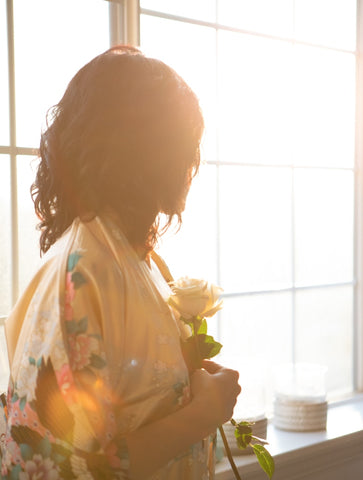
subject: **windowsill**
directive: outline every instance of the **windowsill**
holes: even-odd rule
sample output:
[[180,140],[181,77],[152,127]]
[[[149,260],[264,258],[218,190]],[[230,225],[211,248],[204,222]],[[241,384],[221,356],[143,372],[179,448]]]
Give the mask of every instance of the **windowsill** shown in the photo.
[[[273,480],[286,479],[292,480],[297,479],[322,478],[350,478],[359,479],[363,469],[363,394],[358,394],[352,399],[330,405],[328,411],[327,427],[326,431],[312,432],[290,432],[277,429],[272,425],[268,426],[267,439],[269,443],[268,450],[274,457],[276,468]],[[262,470],[253,454],[249,455],[234,456],[234,460],[243,479],[266,480],[266,475]],[[231,480],[235,478],[229,464],[228,459],[224,458],[216,467],[216,480]],[[352,476],[355,472],[358,476]]]

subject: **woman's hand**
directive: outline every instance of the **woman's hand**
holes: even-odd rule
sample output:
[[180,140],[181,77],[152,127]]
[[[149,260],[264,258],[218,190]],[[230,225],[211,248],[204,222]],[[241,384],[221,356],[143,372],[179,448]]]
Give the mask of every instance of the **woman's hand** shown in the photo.
[[171,459],[183,452],[193,444],[215,432],[218,426],[223,424],[231,418],[236,399],[241,390],[238,384],[238,372],[223,367],[211,361],[203,361],[203,369],[196,370],[191,377],[191,386],[193,397],[190,403],[171,414],[153,423],[148,424],[126,435],[129,452],[131,478],[138,480],[148,477]]
[[191,389],[193,397],[192,402],[195,408],[199,409],[199,414],[206,422],[211,433],[220,425],[228,421],[232,416],[237,397],[241,391],[238,381],[239,375],[237,371],[226,368],[212,361],[204,360],[202,364],[203,369],[196,370],[191,377]]

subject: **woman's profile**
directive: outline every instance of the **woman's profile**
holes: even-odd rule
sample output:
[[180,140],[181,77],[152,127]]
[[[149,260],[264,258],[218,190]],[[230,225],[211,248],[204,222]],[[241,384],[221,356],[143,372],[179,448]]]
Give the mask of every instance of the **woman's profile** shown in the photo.
[[189,375],[180,348],[178,322],[165,300],[170,292],[162,262],[153,253],[160,230],[159,216],[165,214],[167,227],[175,216],[180,221],[190,185],[200,163],[199,147],[203,128],[203,119],[196,96],[179,75],[161,61],[147,57],[133,47],[117,46],[94,58],[73,77],[59,103],[50,110],[47,127],[41,137],[39,165],[32,192],[36,212],[40,220],[40,248],[45,255],[42,265],[15,306],[6,324],[11,375],[7,400],[7,429],[2,458],[2,479],[141,479],[200,480],[214,477],[213,436],[217,426],[230,419],[239,390],[238,373],[207,361],[203,368]]

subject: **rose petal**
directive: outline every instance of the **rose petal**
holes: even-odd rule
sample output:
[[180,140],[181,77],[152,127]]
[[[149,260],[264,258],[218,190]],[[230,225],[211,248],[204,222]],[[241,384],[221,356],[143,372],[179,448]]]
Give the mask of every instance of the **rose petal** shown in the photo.
[[201,284],[195,285],[182,286],[174,285],[172,287],[173,292],[177,295],[181,296],[198,295],[202,295],[205,291],[207,288],[207,282],[202,282]]
[[169,305],[175,309],[177,311],[178,311],[181,316],[186,319],[189,319],[193,316],[188,313],[183,311],[182,310],[178,304],[177,304],[171,296],[168,300]]
[[220,295],[223,291],[222,288],[207,282],[205,280],[191,279],[187,277],[183,277],[171,284],[173,293],[169,300],[169,304],[174,308],[186,319],[197,316],[211,316],[215,313],[222,307],[222,302],[218,300]]
[[209,310],[203,313],[203,316],[206,317],[210,317],[212,316],[223,307],[223,300],[222,300],[212,308]]

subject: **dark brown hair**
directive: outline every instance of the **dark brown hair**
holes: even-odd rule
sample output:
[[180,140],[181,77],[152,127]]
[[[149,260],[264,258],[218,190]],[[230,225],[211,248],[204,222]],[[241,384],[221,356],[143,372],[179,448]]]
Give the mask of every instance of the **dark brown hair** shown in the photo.
[[200,158],[199,145],[204,126],[198,99],[182,78],[172,69],[161,61],[144,56],[138,49],[126,46],[116,46],[96,57],[86,65],[74,76],[60,102],[48,112],[47,129],[41,134],[40,161],[32,192],[36,212],[40,220],[39,228],[41,232],[40,247],[43,253],[59,238],[77,216],[90,212],[98,214],[110,208],[115,212],[130,243],[150,250],[154,247],[159,231],[159,213],[166,213],[167,228],[175,215],[181,223],[181,215],[191,180],[199,168]]

